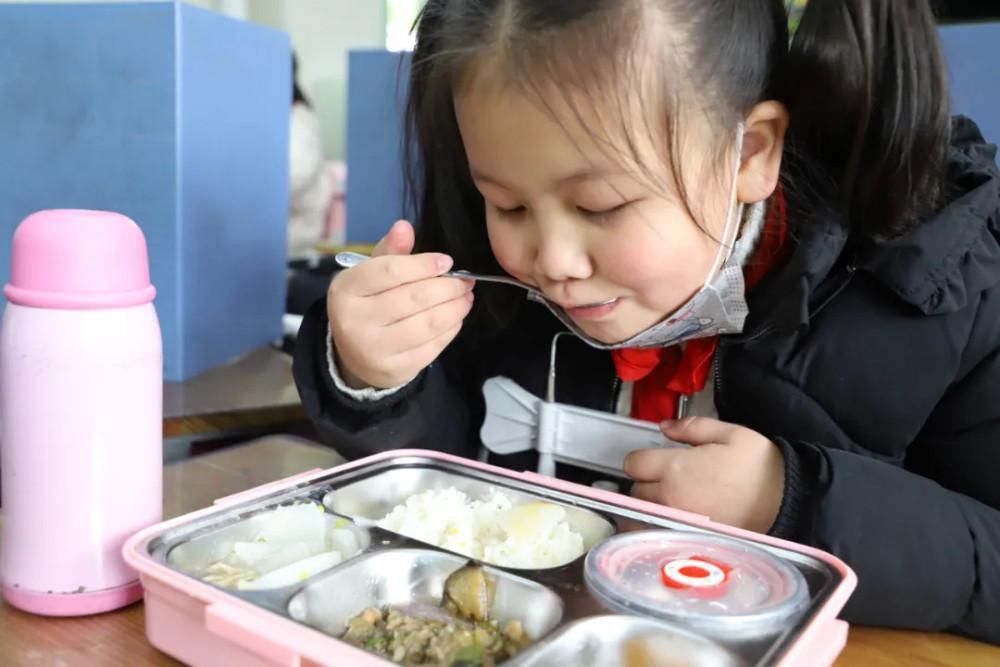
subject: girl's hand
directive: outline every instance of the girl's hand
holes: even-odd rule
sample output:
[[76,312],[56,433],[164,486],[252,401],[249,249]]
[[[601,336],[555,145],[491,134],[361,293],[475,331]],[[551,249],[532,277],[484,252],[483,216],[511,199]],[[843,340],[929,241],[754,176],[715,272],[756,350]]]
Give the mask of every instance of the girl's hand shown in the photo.
[[472,283],[458,279],[439,276],[452,268],[452,259],[446,255],[434,253],[411,255],[414,243],[414,230],[408,222],[399,221],[376,246],[371,259],[338,274],[328,289],[327,308],[339,370],[344,381],[353,388],[389,388],[409,383],[442,352],[458,334],[473,304]]
[[632,490],[632,496],[710,517],[714,521],[762,533],[769,530],[777,518],[783,496],[784,484],[784,460],[779,447],[763,436],[749,429],[707,418],[690,418],[676,422],[666,422],[660,426],[666,436],[675,441],[692,445],[692,449],[650,449],[633,451],[625,460],[624,472],[636,482]]

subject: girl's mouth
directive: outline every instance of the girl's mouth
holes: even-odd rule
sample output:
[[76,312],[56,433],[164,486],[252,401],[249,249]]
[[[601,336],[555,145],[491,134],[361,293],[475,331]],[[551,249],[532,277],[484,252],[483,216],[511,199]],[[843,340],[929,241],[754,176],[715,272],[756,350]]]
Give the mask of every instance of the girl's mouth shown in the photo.
[[582,320],[593,321],[601,319],[609,315],[616,309],[620,302],[620,298],[613,298],[601,302],[571,307],[564,307],[565,313],[575,320]]

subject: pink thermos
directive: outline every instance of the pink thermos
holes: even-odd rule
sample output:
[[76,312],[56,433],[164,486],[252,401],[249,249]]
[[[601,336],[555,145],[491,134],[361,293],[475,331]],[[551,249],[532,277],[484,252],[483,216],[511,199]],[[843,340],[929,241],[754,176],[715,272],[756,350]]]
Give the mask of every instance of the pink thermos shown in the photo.
[[34,613],[59,616],[92,614],[121,607],[142,598],[137,574],[127,566],[120,555],[125,538],[162,518],[162,346],[143,233],[133,221],[116,213],[76,210],[54,210],[37,213],[23,221],[14,235],[10,281],[3,290],[7,300],[0,333],[0,477],[2,525],[0,564],[3,596],[9,604]]

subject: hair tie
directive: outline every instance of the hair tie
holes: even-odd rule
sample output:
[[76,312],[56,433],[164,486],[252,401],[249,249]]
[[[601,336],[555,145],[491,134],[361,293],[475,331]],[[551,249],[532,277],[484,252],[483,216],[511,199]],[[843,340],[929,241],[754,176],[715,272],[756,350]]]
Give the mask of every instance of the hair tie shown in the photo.
[[791,40],[798,30],[801,19],[809,0],[785,0],[785,5],[788,16],[788,25],[789,39]]

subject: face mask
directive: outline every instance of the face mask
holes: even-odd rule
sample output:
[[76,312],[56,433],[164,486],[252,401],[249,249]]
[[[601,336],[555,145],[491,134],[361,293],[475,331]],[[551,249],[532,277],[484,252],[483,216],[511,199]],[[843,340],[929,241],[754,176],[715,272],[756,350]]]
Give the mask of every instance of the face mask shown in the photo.
[[[605,349],[668,347],[685,341],[723,334],[734,334],[742,332],[748,311],[745,295],[744,275],[740,260],[747,255],[748,249],[741,247],[735,238],[739,233],[744,215],[744,207],[737,199],[737,188],[743,141],[743,126],[741,122],[737,134],[737,155],[726,223],[718,252],[704,284],[692,297],[664,320],[623,341],[615,343],[604,343],[586,334],[561,307],[529,291],[529,299],[543,304],[573,333],[594,348]],[[765,206],[762,202],[751,207],[746,228],[759,228],[763,220]],[[744,234],[745,244],[753,243],[752,234]]]

